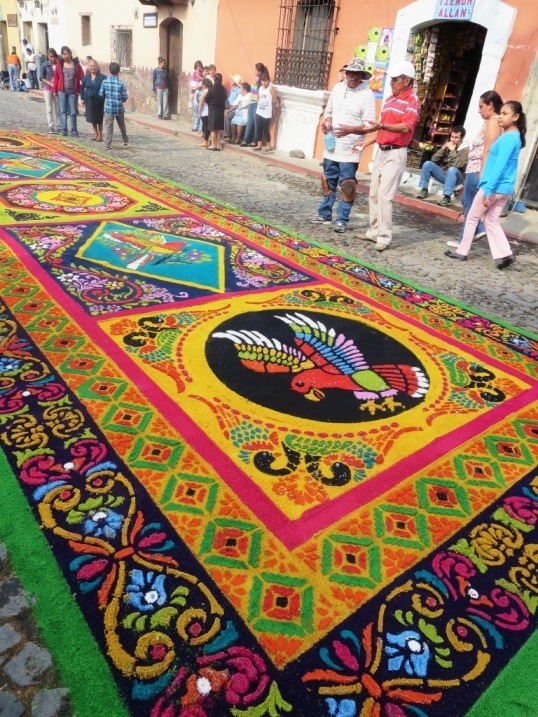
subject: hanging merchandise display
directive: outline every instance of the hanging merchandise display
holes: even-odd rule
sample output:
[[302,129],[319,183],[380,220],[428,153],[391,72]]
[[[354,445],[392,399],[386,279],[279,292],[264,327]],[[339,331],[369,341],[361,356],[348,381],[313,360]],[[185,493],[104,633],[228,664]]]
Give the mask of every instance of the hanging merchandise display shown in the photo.
[[412,56],[416,71],[416,91],[419,98],[421,110],[419,121],[414,137],[414,143],[408,154],[408,167],[418,168],[428,159],[437,148],[446,142],[454,125],[464,124],[481,58],[481,54],[486,32],[484,28],[469,22],[451,22],[426,28],[410,35],[407,52]]
[[365,69],[373,75],[369,84],[377,99],[381,99],[383,96],[391,48],[394,29],[392,28],[371,27],[368,33],[367,43],[362,45],[357,45],[355,49],[355,55],[365,62]]

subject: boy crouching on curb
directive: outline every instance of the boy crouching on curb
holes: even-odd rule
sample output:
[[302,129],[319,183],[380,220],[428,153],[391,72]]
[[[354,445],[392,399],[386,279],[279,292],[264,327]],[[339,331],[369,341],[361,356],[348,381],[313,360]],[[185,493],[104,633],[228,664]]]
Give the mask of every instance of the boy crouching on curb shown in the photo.
[[114,126],[114,119],[116,119],[122,135],[123,145],[128,146],[128,138],[125,123],[125,116],[124,104],[128,98],[128,94],[124,83],[117,78],[120,71],[120,65],[116,62],[111,62],[109,65],[110,76],[102,82],[99,95],[104,98],[104,133],[105,149],[110,150],[112,141]]

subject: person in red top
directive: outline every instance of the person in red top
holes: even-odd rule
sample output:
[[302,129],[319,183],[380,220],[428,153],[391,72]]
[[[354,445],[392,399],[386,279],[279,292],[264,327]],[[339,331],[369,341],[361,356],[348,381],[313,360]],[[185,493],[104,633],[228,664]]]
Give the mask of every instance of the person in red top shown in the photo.
[[72,53],[69,47],[63,46],[61,49],[61,57],[59,57],[54,69],[53,82],[52,89],[58,96],[61,115],[61,135],[67,136],[67,115],[70,114],[71,128],[71,137],[78,137],[77,122],[77,110],[78,98],[81,88],[81,83],[84,78],[84,72],[78,60],[72,57]]
[[411,141],[419,118],[419,101],[413,90],[413,84],[415,76],[415,68],[411,62],[403,61],[394,65],[389,71],[392,95],[387,98],[382,108],[379,122],[361,129],[360,134],[372,134],[368,139],[355,145],[355,150],[360,153],[365,147],[376,142],[378,146],[373,165],[369,197],[370,228],[362,238],[375,243],[375,250],[384,251],[392,240],[392,202],[401,180],[406,165],[407,155],[407,148]]

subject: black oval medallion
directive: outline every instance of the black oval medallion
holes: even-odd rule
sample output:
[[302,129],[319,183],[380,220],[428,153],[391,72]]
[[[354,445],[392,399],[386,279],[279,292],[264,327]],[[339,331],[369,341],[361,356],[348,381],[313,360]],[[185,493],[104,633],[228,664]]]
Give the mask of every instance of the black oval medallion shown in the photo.
[[420,403],[427,392],[429,383],[424,366],[410,350],[387,335],[357,320],[310,311],[271,310],[245,313],[224,321],[210,336],[206,344],[206,359],[213,372],[228,388],[248,400],[276,411],[306,419],[331,423],[355,423],[390,418]]

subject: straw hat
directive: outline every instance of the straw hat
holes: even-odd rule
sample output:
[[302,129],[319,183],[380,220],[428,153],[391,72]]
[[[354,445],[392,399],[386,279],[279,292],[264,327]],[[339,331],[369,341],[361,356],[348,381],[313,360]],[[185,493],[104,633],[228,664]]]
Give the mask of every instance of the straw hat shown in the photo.
[[242,84],[243,80],[242,76],[238,74],[234,74],[236,75],[231,75],[230,77],[236,85],[240,86]]

